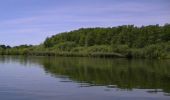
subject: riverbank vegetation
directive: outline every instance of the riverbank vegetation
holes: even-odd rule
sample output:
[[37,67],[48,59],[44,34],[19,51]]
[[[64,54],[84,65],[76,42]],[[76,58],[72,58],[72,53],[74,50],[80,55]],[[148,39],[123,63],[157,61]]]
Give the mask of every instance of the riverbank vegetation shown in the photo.
[[116,57],[137,58],[170,58],[170,24],[166,24],[163,26],[155,25],[151,25],[147,26],[137,27],[133,25],[125,25],[116,27],[104,28],[83,28],[69,32],[60,33],[47,38],[42,44],[34,46],[30,45],[22,45],[13,47],[2,45],[0,45],[0,54],[3,55],[26,55],[47,56],[80,56],[101,57]]

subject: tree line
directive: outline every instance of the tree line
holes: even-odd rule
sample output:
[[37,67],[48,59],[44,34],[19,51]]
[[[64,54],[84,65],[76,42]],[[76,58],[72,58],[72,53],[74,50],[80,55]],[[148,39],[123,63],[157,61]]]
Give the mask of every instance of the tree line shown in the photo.
[[80,56],[99,56],[106,57],[104,56],[113,57],[118,57],[139,58],[170,58],[170,24],[166,24],[163,26],[159,26],[158,24],[156,25],[151,25],[138,27],[133,25],[124,25],[115,27],[101,28],[100,27],[94,28],[83,28],[76,30],[73,31],[60,33],[47,38],[42,44],[36,46],[24,45],[13,47],[0,46],[0,50],[2,55],[2,50],[4,54],[21,54],[19,53],[26,55],[47,55]]

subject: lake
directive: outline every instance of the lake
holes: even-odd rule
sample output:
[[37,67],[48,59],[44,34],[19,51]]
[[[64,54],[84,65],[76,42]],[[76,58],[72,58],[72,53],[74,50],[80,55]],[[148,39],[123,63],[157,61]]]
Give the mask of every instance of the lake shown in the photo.
[[135,60],[123,59],[117,59],[95,58],[90,58],[68,57],[34,57],[12,56],[0,56],[0,99],[3,100],[152,100],[170,100],[170,60],[145,60],[139,59]]

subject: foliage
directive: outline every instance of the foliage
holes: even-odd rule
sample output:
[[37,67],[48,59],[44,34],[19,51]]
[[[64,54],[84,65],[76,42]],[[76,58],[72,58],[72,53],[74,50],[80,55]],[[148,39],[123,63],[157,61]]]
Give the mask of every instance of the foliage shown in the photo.
[[116,27],[104,28],[83,28],[69,32],[60,33],[47,38],[44,42],[44,43],[36,46],[28,45],[22,45],[14,47],[11,48],[10,46],[0,45],[0,54],[25,55],[72,55],[72,56],[80,54],[84,56],[85,55],[93,55],[90,53],[97,53],[102,55],[115,54],[119,54],[125,56],[123,57],[146,58],[170,58],[170,24],[166,24],[163,26],[155,25],[151,25],[147,26],[137,27],[133,25],[125,25]]

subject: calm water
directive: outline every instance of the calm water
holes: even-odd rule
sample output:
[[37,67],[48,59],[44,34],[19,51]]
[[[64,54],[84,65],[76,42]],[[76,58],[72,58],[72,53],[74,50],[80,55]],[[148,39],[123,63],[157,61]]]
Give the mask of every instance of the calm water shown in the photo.
[[0,100],[152,100],[170,100],[170,60],[138,60],[116,59],[110,59],[88,58],[67,58],[59,57],[55,58],[41,57],[0,57]]

